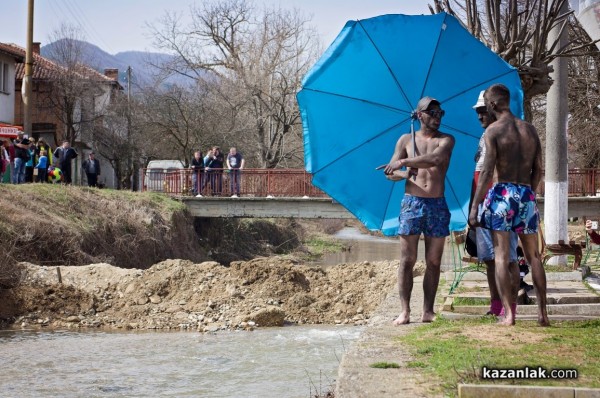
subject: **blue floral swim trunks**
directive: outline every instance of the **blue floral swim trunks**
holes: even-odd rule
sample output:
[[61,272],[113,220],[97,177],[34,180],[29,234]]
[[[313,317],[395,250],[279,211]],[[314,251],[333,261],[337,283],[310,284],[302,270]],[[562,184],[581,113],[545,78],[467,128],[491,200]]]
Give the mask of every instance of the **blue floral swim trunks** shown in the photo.
[[496,183],[488,192],[481,208],[480,216],[480,220],[481,227],[499,231],[513,231],[519,234],[534,234],[538,232],[539,218],[539,214],[536,202],[536,196],[529,186],[510,183]]
[[450,212],[447,205],[444,197],[438,198],[426,198],[409,195],[405,195],[401,203],[401,209],[399,219],[400,227],[399,225],[398,235],[420,235],[422,232],[425,236],[436,237],[444,237],[449,235]]

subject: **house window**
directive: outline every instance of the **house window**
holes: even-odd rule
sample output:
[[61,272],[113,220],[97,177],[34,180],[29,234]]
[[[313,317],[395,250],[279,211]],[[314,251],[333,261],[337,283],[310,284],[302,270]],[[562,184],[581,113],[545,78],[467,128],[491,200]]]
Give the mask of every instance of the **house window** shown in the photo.
[[6,63],[0,63],[0,92],[7,93],[9,92],[9,65]]

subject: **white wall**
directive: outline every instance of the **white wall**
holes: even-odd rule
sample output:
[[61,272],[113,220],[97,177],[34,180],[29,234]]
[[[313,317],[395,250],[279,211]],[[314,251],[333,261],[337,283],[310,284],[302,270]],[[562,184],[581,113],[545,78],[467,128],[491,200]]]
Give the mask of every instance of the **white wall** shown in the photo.
[[[12,57],[4,54],[0,54],[0,73],[2,73],[2,64],[7,64],[8,68],[8,86],[4,91],[0,92],[0,122],[11,124],[15,123],[14,122],[15,87],[15,59]],[[2,77],[0,74],[0,80]]]

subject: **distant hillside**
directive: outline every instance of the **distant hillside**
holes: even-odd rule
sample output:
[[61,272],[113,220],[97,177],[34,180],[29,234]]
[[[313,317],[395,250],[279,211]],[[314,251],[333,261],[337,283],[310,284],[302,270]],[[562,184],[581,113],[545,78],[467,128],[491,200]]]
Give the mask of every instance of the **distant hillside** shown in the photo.
[[[149,84],[154,80],[153,76],[157,73],[157,69],[153,65],[159,65],[170,62],[175,58],[172,55],[152,52],[132,51],[121,52],[114,55],[109,54],[97,46],[84,41],[80,43],[83,47],[83,61],[89,66],[102,73],[108,68],[117,68],[119,71],[119,81],[125,88],[127,84],[127,69],[130,65],[132,69],[132,84],[133,88],[143,87]],[[184,86],[193,84],[193,80],[180,76],[171,76],[162,84],[167,85],[175,84]],[[60,40],[41,47],[41,55],[45,57],[51,57],[54,47],[60,44]]]

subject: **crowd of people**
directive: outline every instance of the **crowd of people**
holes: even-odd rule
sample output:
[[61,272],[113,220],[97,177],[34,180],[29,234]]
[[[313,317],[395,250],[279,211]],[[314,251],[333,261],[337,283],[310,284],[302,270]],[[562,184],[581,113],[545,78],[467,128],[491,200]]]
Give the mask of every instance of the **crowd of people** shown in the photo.
[[53,166],[53,154],[50,147],[42,137],[38,140],[27,138],[20,132],[15,140],[3,139],[0,151],[1,164],[0,173],[0,181],[3,181],[6,173],[10,173],[9,182],[16,184],[38,182],[46,182],[49,167]]
[[190,169],[192,169],[192,192],[197,197],[202,197],[202,193],[209,187],[213,196],[218,196],[222,195],[223,189],[223,172],[228,173],[231,193],[234,198],[240,197],[241,191],[241,171],[245,165],[245,161],[242,155],[235,147],[231,147],[226,157],[218,146],[212,146],[207,152],[204,157],[201,151],[196,151],[190,163]]
[[[69,141],[65,141],[53,151],[50,146],[42,137],[37,140],[27,137],[20,132],[15,140],[3,139],[0,148],[0,181],[4,181],[5,175],[9,173],[8,181],[13,184],[58,182],[66,184],[72,184],[72,161],[79,156],[77,151],[71,147]],[[88,186],[97,187],[97,178],[100,174],[100,164],[94,157],[94,152],[90,152],[88,159],[83,162],[82,166],[87,178]]]

